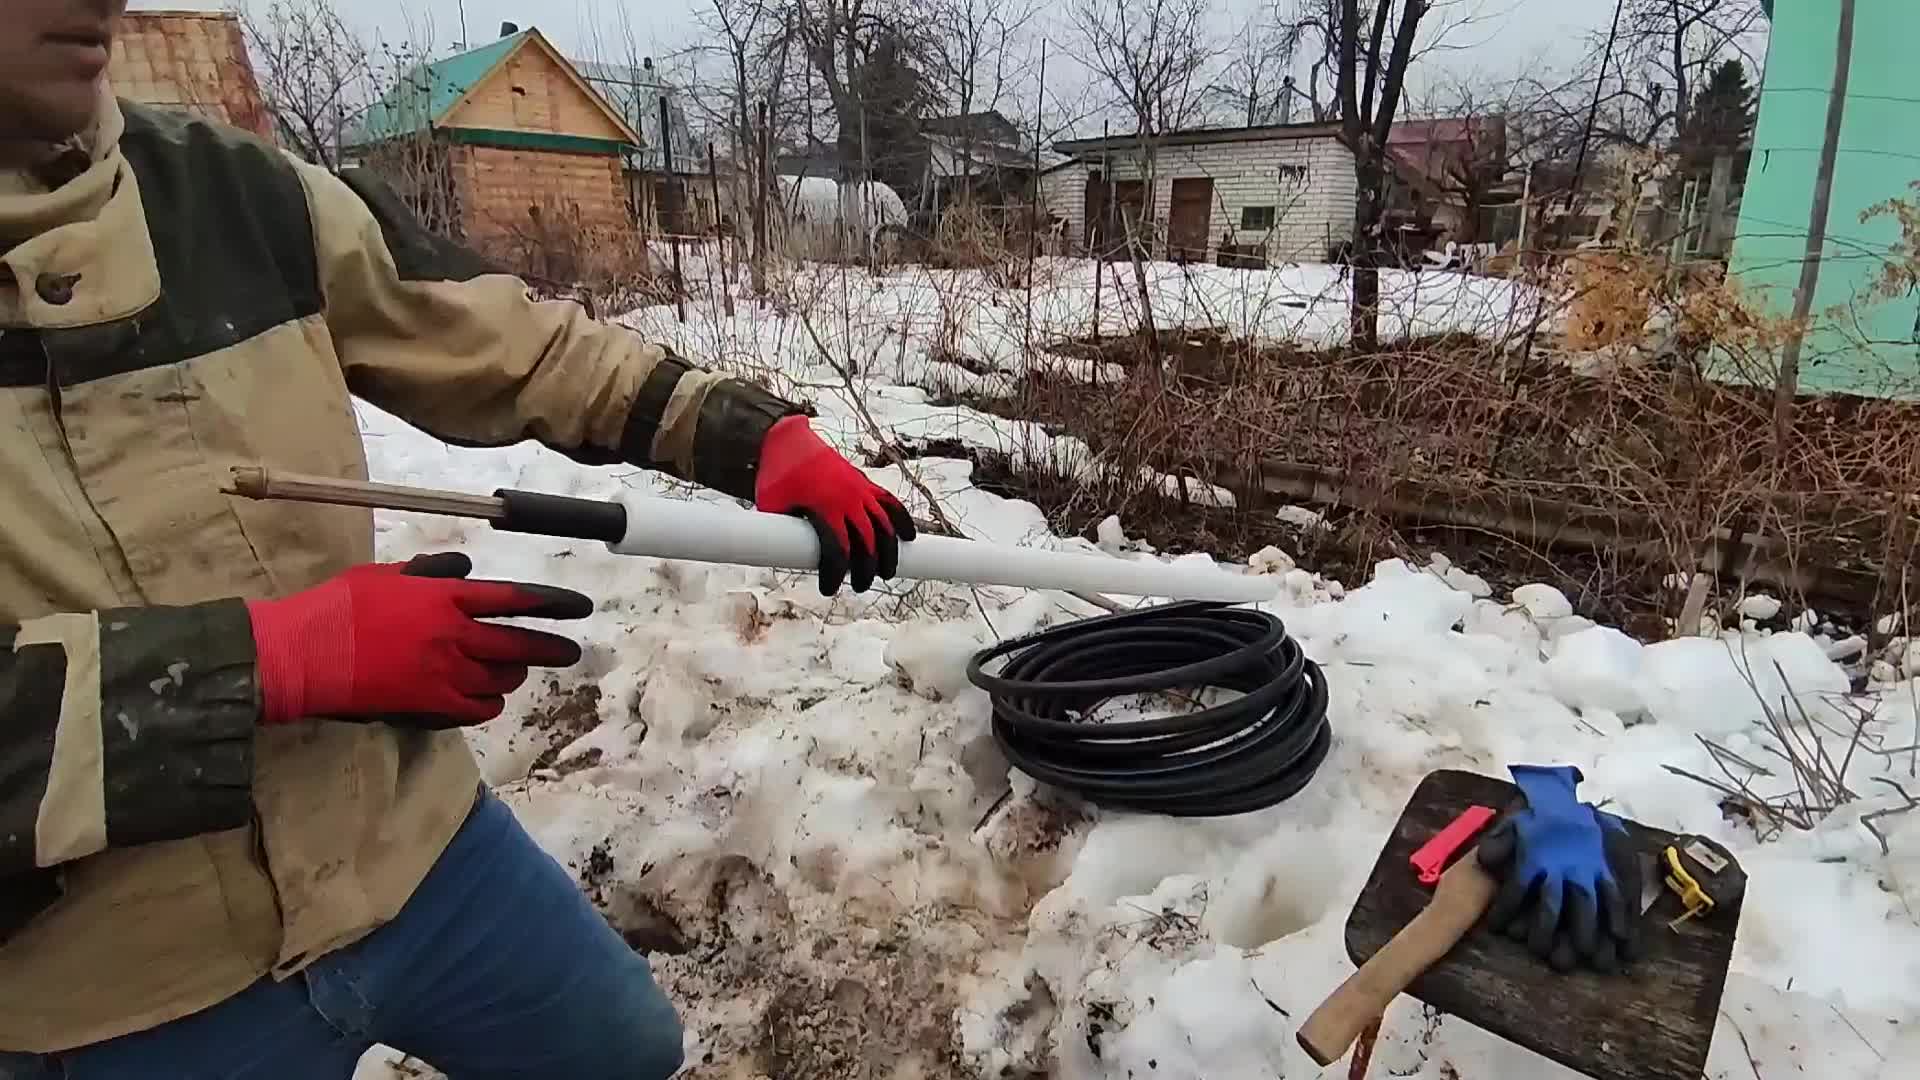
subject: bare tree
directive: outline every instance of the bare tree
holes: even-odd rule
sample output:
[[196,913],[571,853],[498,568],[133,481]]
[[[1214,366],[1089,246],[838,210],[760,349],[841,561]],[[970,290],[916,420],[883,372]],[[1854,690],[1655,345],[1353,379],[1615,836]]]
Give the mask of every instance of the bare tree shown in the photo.
[[[932,29],[925,57],[931,88],[944,107],[963,117],[1000,109],[1007,94],[1010,77],[1021,68],[1020,39],[1037,11],[1035,0],[936,0],[929,19]],[[957,138],[961,177],[972,178],[975,162],[983,152],[982,125],[963,120],[951,134]],[[960,197],[971,197],[971,180],[961,183]]]
[[[701,22],[714,36],[723,55],[726,114],[721,125],[727,132],[733,160],[734,198],[736,206],[748,207],[751,220],[753,289],[764,295],[766,250],[769,227],[766,201],[757,195],[772,183],[772,165],[767,148],[769,143],[752,118],[769,110],[778,115],[789,37],[778,32],[783,22],[772,0],[709,0],[710,6],[702,15]],[[705,104],[706,96],[697,90],[693,96],[696,109]]]
[[369,81],[375,90],[373,103],[348,122],[351,129],[365,121],[361,145],[349,147],[365,167],[385,180],[427,229],[452,239],[484,245],[484,237],[470,235],[469,224],[480,225],[483,234],[485,223],[469,220],[457,191],[457,149],[431,128],[433,95],[428,61],[440,51],[434,44],[439,38],[430,14],[405,17],[402,37],[378,41],[368,54]]
[[933,37],[926,54],[929,79],[947,106],[962,115],[999,108],[1010,82],[1010,65],[1015,68],[1022,62],[1021,36],[1037,12],[1036,0],[937,0],[929,16]]
[[342,19],[331,0],[270,0],[260,12],[247,7],[238,12],[264,100],[285,143],[304,160],[337,169],[344,131],[369,103],[374,87],[367,43]]
[[1597,70],[1601,44],[1597,39],[1588,77],[1603,81],[1601,121],[1595,134],[1618,143],[1646,145],[1686,129],[1692,110],[1715,69],[1729,59],[1741,59],[1751,71],[1761,67],[1753,51],[1760,39],[1765,17],[1760,0],[1625,0],[1615,67],[1603,73]]
[[1479,219],[1495,195],[1535,164],[1570,159],[1578,139],[1577,125],[1569,124],[1570,111],[1555,88],[1546,87],[1531,78],[1497,82],[1465,74],[1440,83],[1428,93],[1417,111],[1433,124],[1432,138],[1395,150],[1402,163],[1419,170],[1443,196],[1458,200],[1463,209],[1464,229],[1455,237],[1465,244],[1489,240],[1478,232]]
[[1099,85],[1122,106],[1148,154],[1160,135],[1188,126],[1200,117],[1207,80],[1205,75],[1215,55],[1207,30],[1212,12],[1209,0],[1075,0],[1068,17],[1088,52],[1082,59]]
[[[1137,162],[1144,183],[1137,221],[1120,208],[1120,219],[1132,257],[1145,330],[1151,338],[1155,333],[1150,290],[1141,257],[1142,245],[1150,246],[1159,144],[1164,136],[1199,119],[1210,65],[1215,57],[1206,30],[1211,14],[1209,0],[1075,0],[1069,14],[1083,50],[1082,59],[1097,86],[1124,110],[1134,126]],[[1112,176],[1105,178],[1111,192]]]
[[[1301,49],[1311,48],[1307,88],[1303,93],[1311,109],[1314,121],[1326,121],[1334,116],[1338,104],[1329,93],[1323,93],[1323,83],[1335,80],[1339,57],[1340,0],[1292,0],[1294,12],[1284,25],[1297,39]],[[1280,9],[1276,2],[1276,15]]]
[[1291,116],[1291,98],[1298,92],[1293,72],[1300,47],[1309,30],[1303,23],[1282,18],[1279,0],[1274,0],[1263,13],[1247,20],[1226,46],[1220,71],[1207,89],[1208,101],[1233,121],[1248,127],[1282,122]]
[[1387,145],[1399,109],[1421,22],[1433,6],[1430,0],[1339,0],[1337,83],[1343,141],[1355,157],[1356,203],[1352,248],[1351,338],[1356,349],[1371,350],[1378,346],[1379,260],[1388,191]]
[[[1274,0],[1273,17],[1298,35],[1300,53],[1308,62],[1307,87],[1295,92],[1310,105],[1314,121],[1337,120],[1341,105],[1337,83],[1341,69],[1341,33],[1347,0]],[[1460,32],[1498,16],[1473,0],[1426,0],[1426,9],[1409,61],[1410,67],[1432,53],[1474,47],[1454,40]],[[1374,0],[1360,0],[1355,6],[1363,29],[1374,24],[1379,7]]]
[[707,0],[707,6],[696,13],[695,20],[704,33],[702,42],[686,50],[694,62],[686,82],[696,91],[688,95],[690,109],[698,114],[709,128],[721,132],[734,160],[744,162],[753,141],[755,104],[777,93],[780,81],[769,46],[779,37],[780,13],[777,0]]
[[831,113],[842,178],[868,179],[871,145],[880,126],[910,118],[926,104],[927,86],[923,71],[929,39],[921,11],[910,9],[906,0],[784,0],[783,32],[796,44],[811,76],[818,79],[820,97]]

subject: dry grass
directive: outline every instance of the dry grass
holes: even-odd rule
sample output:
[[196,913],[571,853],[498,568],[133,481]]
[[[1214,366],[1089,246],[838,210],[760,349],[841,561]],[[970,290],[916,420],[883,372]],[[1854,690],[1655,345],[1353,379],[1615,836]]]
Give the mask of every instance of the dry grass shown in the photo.
[[1237,492],[1243,507],[1259,507],[1261,478],[1279,467],[1324,478],[1342,506],[1390,527],[1419,523],[1405,505],[1412,491],[1428,506],[1479,507],[1510,520],[1497,528],[1529,563],[1570,564],[1562,582],[1613,618],[1627,613],[1600,600],[1628,598],[1674,616],[1678,601],[1661,584],[1673,573],[1707,570],[1738,591],[1755,579],[1781,587],[1793,599],[1843,605],[1862,617],[1902,609],[1900,584],[1916,558],[1911,509],[1920,497],[1920,407],[1903,401],[1833,395],[1802,398],[1784,453],[1774,454],[1770,436],[1771,380],[1764,368],[1784,331],[1711,276],[1664,273],[1657,261],[1616,253],[1565,275],[1585,282],[1573,301],[1611,302],[1628,312],[1610,317],[1588,302],[1584,318],[1656,326],[1656,333],[1606,339],[1622,346],[1571,366],[1527,351],[1522,340],[1490,342],[1455,336],[1414,341],[1370,354],[1265,346],[1194,332],[1079,343],[1077,355],[1129,367],[1132,377],[1102,387],[1039,372],[1025,379],[1011,398],[983,404],[1087,439],[1116,481],[1070,497],[1102,499],[1115,510],[1140,501],[1139,469],[1209,478]]
[[[1374,559],[1436,541],[1490,580],[1551,580],[1587,612],[1649,637],[1698,632],[1699,618],[1678,618],[1686,590],[1666,583],[1705,569],[1721,594],[1694,598],[1721,618],[1750,585],[1770,585],[1794,607],[1812,605],[1866,622],[1906,608],[1905,583],[1917,556],[1912,507],[1920,504],[1920,408],[1897,399],[1803,397],[1785,446],[1771,444],[1771,366],[1790,327],[1766,316],[1719,275],[1630,249],[1522,261],[1543,305],[1517,314],[1493,340],[1453,337],[1406,341],[1371,354],[1269,346],[1191,330],[1064,343],[1040,335],[1028,302],[1071,264],[1030,258],[1037,246],[1012,222],[961,205],[946,213],[921,265],[874,270],[873,278],[795,262],[778,228],[763,292],[742,316],[803,322],[783,343],[826,359],[838,376],[821,385],[793,386],[775,356],[701,355],[699,359],[799,398],[859,400],[865,378],[918,381],[932,392],[1085,439],[1099,457],[1091,478],[1083,461],[1052,461],[1049,446],[1021,445],[982,455],[982,479],[1037,501],[1064,531],[1081,532],[1111,512],[1159,546],[1241,554],[1278,542],[1332,574],[1366,573]],[[997,361],[967,352],[981,314],[1026,327],[1024,377],[996,376]],[[1261,293],[1274,279],[1254,274],[1218,324],[1268,324],[1313,298]],[[1337,524],[1332,534],[1301,538],[1273,526],[1273,500],[1320,504]],[[868,312],[860,290],[903,277],[928,286],[911,311]],[[1115,266],[1096,302],[1111,316],[1144,322],[1124,267]],[[1240,512],[1211,509],[1182,482],[1163,492],[1155,474],[1210,480],[1236,493]],[[689,322],[719,321],[719,285],[685,281]],[[607,294],[639,299],[659,276],[644,269],[603,286]],[[1293,479],[1315,478],[1316,491],[1266,494],[1276,466]],[[923,347],[934,364],[909,375],[909,354]],[[1117,365],[1127,377],[1089,381],[1085,374]],[[870,439],[891,446],[870,416],[861,417]],[[1889,372],[1887,392],[1915,396]],[[701,334],[727,352],[731,339],[718,332]],[[1569,338],[1593,347],[1569,356]]]

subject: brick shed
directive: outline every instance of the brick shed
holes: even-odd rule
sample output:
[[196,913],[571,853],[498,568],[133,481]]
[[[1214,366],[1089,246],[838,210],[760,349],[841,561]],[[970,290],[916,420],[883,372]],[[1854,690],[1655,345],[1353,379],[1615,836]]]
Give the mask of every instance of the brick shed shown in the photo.
[[125,14],[112,50],[108,79],[118,97],[141,104],[189,110],[273,141],[274,129],[249,58],[240,21],[232,12],[134,11]]
[[409,71],[365,116],[348,140],[352,156],[385,175],[429,222],[524,273],[564,281],[608,273],[623,253],[638,251],[637,234],[622,163],[641,143],[640,137],[536,29],[510,33],[489,44]]
[[1134,222],[1134,236],[1146,235],[1153,256],[1196,261],[1239,257],[1250,263],[1326,259],[1330,249],[1351,236],[1356,208],[1354,157],[1338,139],[1338,125],[1316,123],[1182,131],[1159,138],[1151,192],[1150,228],[1139,227],[1149,198],[1142,153],[1134,136],[1059,142],[1054,149],[1073,158],[1041,175],[1041,192],[1049,212],[1067,222],[1067,237],[1076,248],[1111,250],[1123,241],[1122,220]]

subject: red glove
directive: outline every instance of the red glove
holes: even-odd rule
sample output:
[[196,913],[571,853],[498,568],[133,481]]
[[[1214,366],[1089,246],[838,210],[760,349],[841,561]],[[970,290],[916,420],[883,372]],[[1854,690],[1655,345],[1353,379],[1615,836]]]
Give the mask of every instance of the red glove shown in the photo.
[[529,667],[566,667],[581,660],[579,644],[552,634],[476,621],[483,618],[522,617],[577,620],[593,613],[593,601],[570,590],[516,583],[465,580],[473,567],[465,554],[423,555],[406,564],[363,565],[286,599],[249,602],[257,653],[257,671],[264,701],[262,723],[278,724],[315,716],[377,720],[437,729],[490,721],[504,710],[504,697],[526,682]]
[[756,482],[756,506],[762,511],[803,516],[813,527],[821,543],[820,588],[823,595],[833,595],[850,575],[853,592],[867,592],[876,577],[890,580],[897,571],[899,541],[915,539],[915,525],[902,504],[819,438],[802,415],[778,420],[763,441]]

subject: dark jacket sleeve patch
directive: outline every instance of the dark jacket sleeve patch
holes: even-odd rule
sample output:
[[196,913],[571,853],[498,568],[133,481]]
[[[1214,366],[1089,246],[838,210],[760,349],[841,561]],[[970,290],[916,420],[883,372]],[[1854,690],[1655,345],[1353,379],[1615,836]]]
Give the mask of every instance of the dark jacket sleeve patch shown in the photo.
[[66,653],[59,645],[33,645],[14,651],[15,626],[0,628],[0,700],[0,891],[12,891],[16,876],[36,867],[36,841],[38,818],[47,787],[66,678]]
[[797,406],[751,383],[729,378],[712,388],[702,404],[694,439],[694,482],[748,501],[754,498],[760,452],[768,432],[779,420],[802,412]]
[[243,602],[235,600],[175,608],[151,608],[101,612],[101,682],[106,821],[109,846],[120,847],[246,826],[252,817],[253,739],[258,716],[254,648],[250,620]]

